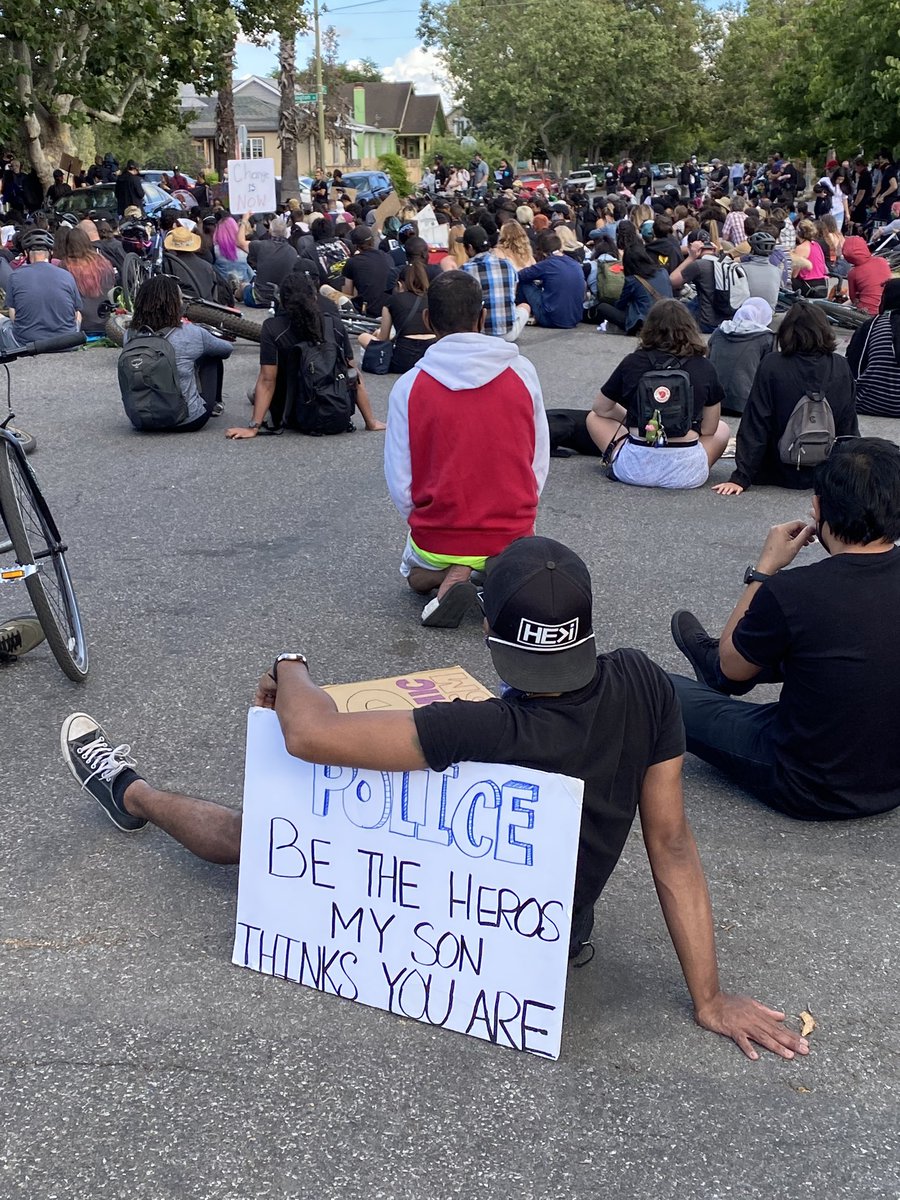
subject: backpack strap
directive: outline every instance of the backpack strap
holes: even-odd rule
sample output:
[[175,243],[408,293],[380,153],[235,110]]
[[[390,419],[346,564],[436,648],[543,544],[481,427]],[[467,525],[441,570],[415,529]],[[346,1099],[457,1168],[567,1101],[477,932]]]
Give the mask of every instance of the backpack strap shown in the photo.
[[655,301],[661,301],[663,298],[644,276],[638,275],[635,276],[642,285],[648,291]]
[[401,326],[396,328],[396,338],[398,339],[404,335],[406,330],[424,306],[425,300],[425,295],[416,298],[416,301],[402,322]]
[[865,359],[872,333],[879,316],[883,314],[879,314],[874,317],[869,326],[863,348],[859,363],[859,374],[861,375],[865,366]]

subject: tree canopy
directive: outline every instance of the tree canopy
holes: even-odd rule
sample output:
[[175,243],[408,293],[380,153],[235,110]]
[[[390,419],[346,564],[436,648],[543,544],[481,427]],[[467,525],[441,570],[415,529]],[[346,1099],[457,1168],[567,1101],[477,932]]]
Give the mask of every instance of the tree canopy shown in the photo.
[[50,10],[39,0],[12,0],[0,10],[0,86],[5,100],[0,116],[0,136],[19,138],[39,175],[48,182],[61,154],[73,152],[71,130],[82,123],[103,122],[129,130],[139,129],[150,120],[159,125],[170,124],[177,113],[178,84],[190,80],[202,91],[215,87],[229,66],[235,31],[235,15],[229,6],[203,0],[185,6],[178,0],[133,0],[123,5],[114,0],[65,0]]

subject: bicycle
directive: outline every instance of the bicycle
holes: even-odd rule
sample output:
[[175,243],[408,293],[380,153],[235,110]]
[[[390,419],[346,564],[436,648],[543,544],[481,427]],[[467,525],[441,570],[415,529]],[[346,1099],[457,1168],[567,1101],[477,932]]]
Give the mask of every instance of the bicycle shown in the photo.
[[[82,682],[88,674],[88,651],[77,600],[65,556],[68,548],[64,542],[19,441],[8,427],[14,415],[11,409],[0,425],[0,583],[24,583],[49,645],[61,669],[73,681]],[[0,366],[22,357],[70,349],[85,344],[86,338],[82,333],[71,333],[43,341],[26,344],[21,349],[0,354]]]
[[776,312],[784,313],[795,304],[804,303],[817,307],[823,312],[830,324],[843,329],[852,331],[858,328],[871,318],[871,314],[850,304],[829,300],[823,297],[805,296],[798,292],[789,291],[783,288],[779,292],[779,297]]

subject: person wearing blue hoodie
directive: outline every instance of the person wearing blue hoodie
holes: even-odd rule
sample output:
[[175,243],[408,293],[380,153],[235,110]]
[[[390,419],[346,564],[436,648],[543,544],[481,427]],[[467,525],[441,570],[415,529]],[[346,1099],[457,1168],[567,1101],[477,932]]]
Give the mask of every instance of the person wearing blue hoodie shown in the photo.
[[582,318],[586,287],[584,274],[581,264],[564,254],[560,237],[551,230],[545,230],[537,238],[535,248],[536,264],[519,271],[519,288],[516,299],[518,303],[528,303],[535,322],[542,327],[569,329],[577,326]]
[[610,322],[626,334],[635,336],[639,334],[646,318],[654,304],[660,300],[674,298],[668,271],[650,256],[643,244],[635,243],[628,246],[623,253],[622,265],[625,279],[620,298],[613,304],[602,302],[595,304],[595,314],[598,320]]

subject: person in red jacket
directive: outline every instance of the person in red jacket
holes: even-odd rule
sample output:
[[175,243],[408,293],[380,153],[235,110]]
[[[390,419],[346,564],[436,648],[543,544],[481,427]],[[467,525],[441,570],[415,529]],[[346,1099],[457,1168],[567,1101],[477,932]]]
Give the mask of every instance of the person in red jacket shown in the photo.
[[847,278],[850,302],[872,315],[879,314],[884,285],[891,277],[891,268],[886,259],[873,256],[864,239],[858,236],[852,236],[845,239],[842,252],[844,259],[853,266]]
[[481,285],[473,275],[458,270],[444,273],[429,286],[423,322],[437,336],[419,362],[396,383],[390,395],[385,448],[385,476],[392,500],[410,526],[400,569],[413,591],[426,595],[437,589],[437,595],[423,608],[422,623],[429,627],[456,627],[475,600],[476,592],[471,576],[516,539],[533,534],[539,496],[549,469],[549,433],[539,381],[533,366],[512,343],[482,333],[485,318]]

